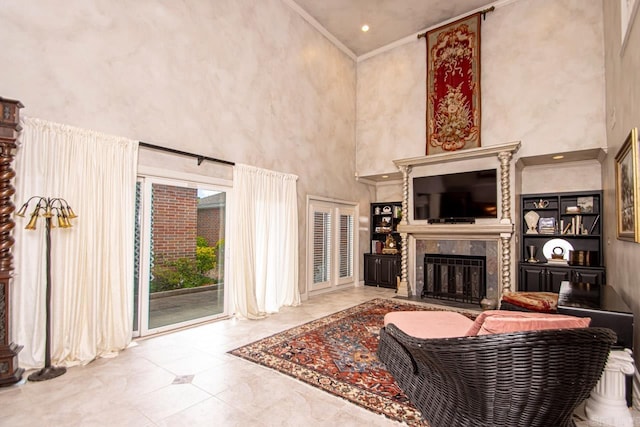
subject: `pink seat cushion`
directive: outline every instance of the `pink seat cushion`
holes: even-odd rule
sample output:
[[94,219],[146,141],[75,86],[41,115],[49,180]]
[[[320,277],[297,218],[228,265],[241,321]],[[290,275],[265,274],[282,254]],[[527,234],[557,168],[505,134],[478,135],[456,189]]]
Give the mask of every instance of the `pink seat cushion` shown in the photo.
[[392,323],[405,333],[413,337],[425,339],[436,338],[463,337],[473,323],[473,321],[460,313],[448,311],[398,311],[387,313],[384,318],[384,326]]
[[492,310],[488,310],[480,314],[470,327],[466,334],[468,336],[515,332],[535,330],[550,329],[583,328],[589,326],[591,319],[565,315],[555,314]]

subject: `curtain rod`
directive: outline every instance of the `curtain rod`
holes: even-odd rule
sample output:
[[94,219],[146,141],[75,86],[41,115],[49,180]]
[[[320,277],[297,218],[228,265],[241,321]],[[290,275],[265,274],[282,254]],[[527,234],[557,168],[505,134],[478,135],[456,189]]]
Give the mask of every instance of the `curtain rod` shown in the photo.
[[[490,6],[492,7],[483,10],[479,12],[482,16],[484,21],[485,18],[486,20],[486,14],[495,10],[495,6]],[[425,33],[421,33],[417,35],[418,40],[419,39],[427,36],[428,31],[423,32]]]
[[187,152],[165,147],[160,146],[139,141],[139,146],[143,147],[163,151],[185,156],[197,158],[197,164],[199,165],[205,160],[233,166],[236,163],[228,161]]

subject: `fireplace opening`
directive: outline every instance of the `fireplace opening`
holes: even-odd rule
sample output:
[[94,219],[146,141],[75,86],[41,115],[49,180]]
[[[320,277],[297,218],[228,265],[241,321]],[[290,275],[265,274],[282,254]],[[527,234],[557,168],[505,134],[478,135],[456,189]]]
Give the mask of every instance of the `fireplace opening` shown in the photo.
[[433,298],[472,303],[480,303],[486,293],[486,256],[460,255],[424,254],[424,285],[421,296],[423,298]]

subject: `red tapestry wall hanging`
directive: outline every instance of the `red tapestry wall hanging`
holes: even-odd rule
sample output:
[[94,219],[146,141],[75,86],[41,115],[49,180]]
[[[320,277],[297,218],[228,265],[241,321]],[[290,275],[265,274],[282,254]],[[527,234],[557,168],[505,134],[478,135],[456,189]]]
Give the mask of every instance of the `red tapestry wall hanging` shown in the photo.
[[427,155],[480,147],[480,122],[481,118],[480,99],[480,20],[481,12],[426,33],[427,59]]

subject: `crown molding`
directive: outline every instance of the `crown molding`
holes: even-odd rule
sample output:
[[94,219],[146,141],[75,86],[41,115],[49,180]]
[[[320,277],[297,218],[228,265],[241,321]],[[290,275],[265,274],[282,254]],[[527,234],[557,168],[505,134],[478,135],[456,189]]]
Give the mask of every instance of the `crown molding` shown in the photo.
[[347,47],[342,43],[334,36],[314,18],[297,4],[294,0],[283,0],[283,2],[302,17],[306,21],[339,49],[353,60],[356,61],[358,56],[353,52]]
[[417,36],[421,34],[458,20],[462,18],[483,10],[493,6],[497,9],[520,0],[500,0],[491,4],[480,7],[476,9],[454,17],[431,26],[391,43],[357,57],[357,61],[358,63],[383,53],[405,44],[416,41],[418,40]]

